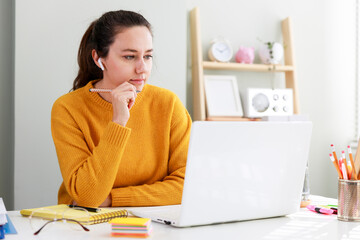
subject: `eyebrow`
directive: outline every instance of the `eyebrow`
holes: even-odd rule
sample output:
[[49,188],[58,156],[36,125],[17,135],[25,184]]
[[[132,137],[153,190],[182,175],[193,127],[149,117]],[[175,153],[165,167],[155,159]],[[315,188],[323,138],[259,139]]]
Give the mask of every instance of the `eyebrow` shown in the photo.
[[[139,52],[137,50],[133,49],[126,49],[122,50],[122,52]],[[149,49],[144,52],[152,52],[153,50],[154,49]]]

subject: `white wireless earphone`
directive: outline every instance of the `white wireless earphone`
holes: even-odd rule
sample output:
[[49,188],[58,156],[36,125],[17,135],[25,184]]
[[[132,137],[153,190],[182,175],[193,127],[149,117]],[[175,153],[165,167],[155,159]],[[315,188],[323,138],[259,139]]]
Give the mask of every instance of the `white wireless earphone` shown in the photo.
[[101,70],[103,70],[104,72],[104,67],[101,61],[101,59],[99,56],[98,62],[100,66]]

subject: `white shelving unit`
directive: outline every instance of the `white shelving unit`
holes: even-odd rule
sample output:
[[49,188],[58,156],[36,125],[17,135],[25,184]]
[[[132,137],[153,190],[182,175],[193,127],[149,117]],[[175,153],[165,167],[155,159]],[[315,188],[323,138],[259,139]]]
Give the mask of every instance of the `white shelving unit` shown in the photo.
[[294,110],[294,114],[299,114],[297,88],[296,84],[294,59],[293,52],[293,42],[291,32],[291,22],[290,18],[287,18],[282,21],[282,32],[284,44],[286,44],[286,48],[284,50],[284,65],[249,64],[212,62],[210,61],[204,61],[201,43],[201,30],[199,18],[199,10],[196,6],[190,13],[191,42],[192,62],[193,101],[193,121],[216,120],[227,120],[248,121],[253,119],[234,117],[216,117],[208,118],[206,115],[204,81],[203,77],[204,75],[204,69],[215,70],[249,71],[254,72],[285,72],[286,88],[290,88],[293,89]]

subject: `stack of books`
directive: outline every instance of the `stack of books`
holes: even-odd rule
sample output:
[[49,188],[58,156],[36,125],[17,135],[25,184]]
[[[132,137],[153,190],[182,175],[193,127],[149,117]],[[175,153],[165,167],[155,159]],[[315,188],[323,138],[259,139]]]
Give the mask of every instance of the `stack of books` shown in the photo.
[[151,219],[147,218],[116,218],[110,221],[110,222],[112,230],[111,235],[117,237],[128,237],[145,238],[149,236],[152,230]]

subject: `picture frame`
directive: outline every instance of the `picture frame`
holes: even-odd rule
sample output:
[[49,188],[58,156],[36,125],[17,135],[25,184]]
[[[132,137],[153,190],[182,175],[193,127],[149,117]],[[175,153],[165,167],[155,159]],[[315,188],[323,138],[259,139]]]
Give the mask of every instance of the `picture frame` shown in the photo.
[[206,103],[207,117],[243,117],[243,111],[241,103],[239,91],[237,83],[236,77],[232,75],[204,75],[204,79],[205,97]]

